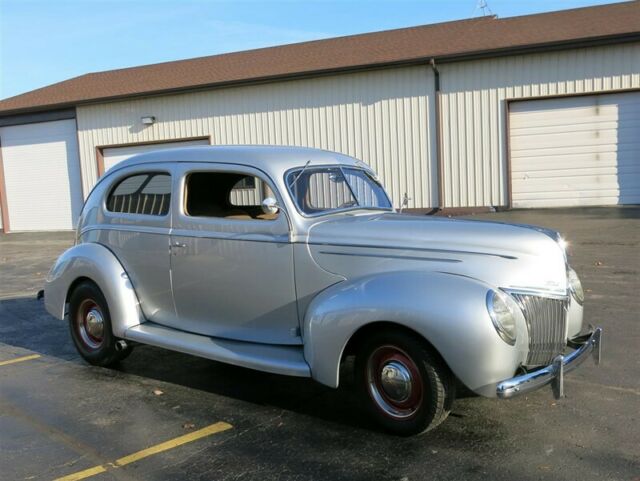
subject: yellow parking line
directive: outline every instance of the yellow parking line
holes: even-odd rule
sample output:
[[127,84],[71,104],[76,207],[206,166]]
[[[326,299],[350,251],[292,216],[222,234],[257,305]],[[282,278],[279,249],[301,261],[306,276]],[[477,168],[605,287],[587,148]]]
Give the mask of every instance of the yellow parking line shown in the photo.
[[32,354],[34,355],[29,355],[12,359],[4,361],[0,361],[0,366],[3,366],[21,362],[36,359],[41,357],[41,356],[37,354]]
[[207,436],[221,432],[233,428],[230,424],[223,422],[218,422],[202,429],[187,434],[167,441],[118,459],[115,462],[97,466],[75,473],[59,478],[53,481],[77,481],[123,466],[127,465],[145,458],[177,447],[197,440]]
[[53,481],[75,481],[84,479],[107,471],[106,465],[101,465],[62,477]]

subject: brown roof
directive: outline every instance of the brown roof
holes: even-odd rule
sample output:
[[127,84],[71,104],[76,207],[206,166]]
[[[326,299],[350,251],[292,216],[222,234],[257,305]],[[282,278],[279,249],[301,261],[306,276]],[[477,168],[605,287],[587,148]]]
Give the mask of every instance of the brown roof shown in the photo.
[[0,114],[5,114],[65,107],[92,101],[213,86],[397,64],[408,64],[433,58],[443,61],[480,55],[494,55],[537,47],[568,46],[583,43],[620,39],[640,39],[640,0],[613,4],[501,19],[493,17],[485,17],[279,46],[239,52],[87,74],[0,101]]

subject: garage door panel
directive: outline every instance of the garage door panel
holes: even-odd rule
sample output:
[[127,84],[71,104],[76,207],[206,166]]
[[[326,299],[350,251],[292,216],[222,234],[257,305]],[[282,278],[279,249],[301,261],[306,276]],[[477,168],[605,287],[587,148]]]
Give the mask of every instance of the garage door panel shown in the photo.
[[631,159],[635,159],[638,151],[638,147],[637,143],[626,143],[621,145],[591,145],[576,147],[545,149],[544,148],[523,150],[512,154],[511,158],[512,170],[516,169],[523,165],[526,168],[533,167],[532,161],[541,162],[546,162],[553,161],[554,165],[558,163],[567,161],[571,162],[574,157],[582,156],[586,158],[602,158],[605,163],[610,156],[614,158],[613,162],[621,162]]
[[538,135],[572,135],[576,133],[605,132],[620,132],[624,133],[625,130],[630,132],[637,131],[640,126],[640,117],[626,120],[621,124],[617,117],[615,120],[599,122],[592,121],[581,123],[549,125],[551,124],[535,126],[529,125],[524,127],[512,128],[514,142],[521,138],[532,137]]
[[12,231],[68,230],[73,228],[82,207],[82,200],[75,120],[64,120],[60,121],[6,127],[0,128],[0,140],[2,148],[9,222]]
[[[518,129],[554,128],[564,126],[574,126],[578,128],[601,123],[616,124],[620,121],[620,113],[615,111],[600,109],[600,111],[592,111],[590,115],[560,114],[554,115],[553,112],[547,112],[534,118],[523,115],[510,117],[511,126]],[[640,116],[640,112],[630,111],[624,113],[625,120],[634,121],[638,121]]]
[[514,175],[520,173],[544,171],[551,171],[558,168],[567,170],[578,169],[601,168],[616,167],[622,165],[630,166],[635,164],[631,159],[626,159],[626,163],[621,163],[618,159],[618,153],[614,152],[606,152],[602,153],[568,154],[563,154],[560,164],[558,160],[559,155],[533,156],[528,157],[524,156],[512,160],[512,172]]
[[603,205],[639,202],[640,188],[640,92],[625,93],[516,102],[512,104],[509,121],[512,203],[516,207],[540,207],[586,205]]
[[[572,198],[564,197],[560,197],[549,199],[540,199],[521,201],[513,199],[513,208],[550,208],[562,206],[563,207],[575,207],[598,206],[603,206],[618,205],[619,195],[615,193],[607,198],[607,196],[599,195],[595,197],[578,197]],[[630,199],[628,203],[637,203],[637,200]]]
[[[548,120],[549,114],[553,114],[552,122],[561,119],[574,119],[612,115],[617,115],[621,112],[640,112],[640,107],[633,96],[635,92],[623,93],[575,96],[544,100],[524,101],[513,103],[510,110],[514,115],[514,122],[525,121],[528,125],[529,119],[533,121]],[[562,103],[561,109],[558,108],[558,102]]]
[[[601,198],[602,202],[598,204],[589,203],[584,205],[614,205],[618,203],[618,199],[622,196],[630,203],[636,203],[640,202],[640,189],[631,189],[622,194],[619,188],[606,188],[577,190],[572,190],[571,186],[567,186],[566,190],[559,190],[555,192],[542,191],[522,193],[517,194],[513,196],[514,207],[528,207],[524,204],[532,203],[535,206],[544,204],[549,207],[554,207],[553,201],[565,201],[562,205],[577,205],[575,202],[581,199],[590,200]],[[535,198],[530,196],[535,193]]]
[[558,199],[569,199],[590,198],[605,197],[616,198],[619,196],[620,192],[616,186],[598,189],[590,189],[572,190],[571,186],[567,185],[565,190],[559,190],[555,192],[541,191],[523,192],[515,196],[514,195],[514,200],[525,200],[529,198],[526,194],[536,194],[534,200],[538,201]]
[[604,167],[600,166],[571,169],[566,169],[562,168],[556,169],[549,169],[531,170],[519,172],[514,172],[513,179],[513,185],[524,187],[524,184],[520,185],[521,182],[526,183],[526,182],[533,183],[538,179],[547,183],[556,179],[560,181],[565,178],[570,180],[579,177],[581,183],[589,182],[589,178],[602,178],[603,183],[604,181],[619,184],[618,175],[640,175],[640,167],[633,165],[625,166],[612,166]]
[[575,132],[570,135],[550,134],[542,136],[537,135],[517,138],[515,136],[512,147],[517,151],[534,149],[536,150],[540,149],[540,145],[544,144],[546,150],[560,148],[566,151],[572,148],[580,148],[597,146],[606,150],[616,150],[618,143],[618,135],[616,130],[598,132]]
[[[604,174],[602,175],[583,175],[578,179],[574,176],[558,176],[553,179],[557,183],[557,187],[556,191],[571,190],[578,192],[584,191],[611,190],[619,190],[619,183],[615,179],[615,175]],[[517,181],[514,180],[513,186],[517,188],[519,194],[545,192],[550,178],[538,178],[530,177],[525,180]],[[579,191],[574,188],[577,179],[580,185]]]

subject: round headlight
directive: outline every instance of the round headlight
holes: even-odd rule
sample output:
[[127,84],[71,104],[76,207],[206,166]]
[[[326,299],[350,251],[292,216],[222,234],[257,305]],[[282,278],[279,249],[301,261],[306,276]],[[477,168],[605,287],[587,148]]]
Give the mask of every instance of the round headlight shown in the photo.
[[584,292],[582,287],[581,282],[576,272],[571,268],[569,268],[567,273],[569,289],[572,295],[577,302],[582,305],[584,301]]
[[491,290],[487,295],[487,309],[494,326],[501,338],[510,345],[514,345],[516,340],[516,319],[511,306],[505,294],[500,292]]

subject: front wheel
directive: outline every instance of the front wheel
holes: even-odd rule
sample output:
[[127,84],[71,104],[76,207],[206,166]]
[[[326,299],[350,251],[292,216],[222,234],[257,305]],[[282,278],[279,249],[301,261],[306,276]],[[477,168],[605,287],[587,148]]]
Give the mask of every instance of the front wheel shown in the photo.
[[78,352],[90,364],[100,366],[108,366],[116,363],[128,356],[132,349],[130,345],[122,349],[118,349],[118,339],[112,333],[110,316],[107,302],[102,292],[94,283],[87,281],[78,285],[71,294],[69,302],[69,324],[71,336]]
[[361,399],[376,422],[388,431],[400,435],[408,436],[425,432],[434,428],[448,417],[455,394],[453,377],[448,368],[436,353],[421,339],[416,335],[408,332],[389,329],[377,332],[367,338],[361,345],[356,357],[356,376]]

